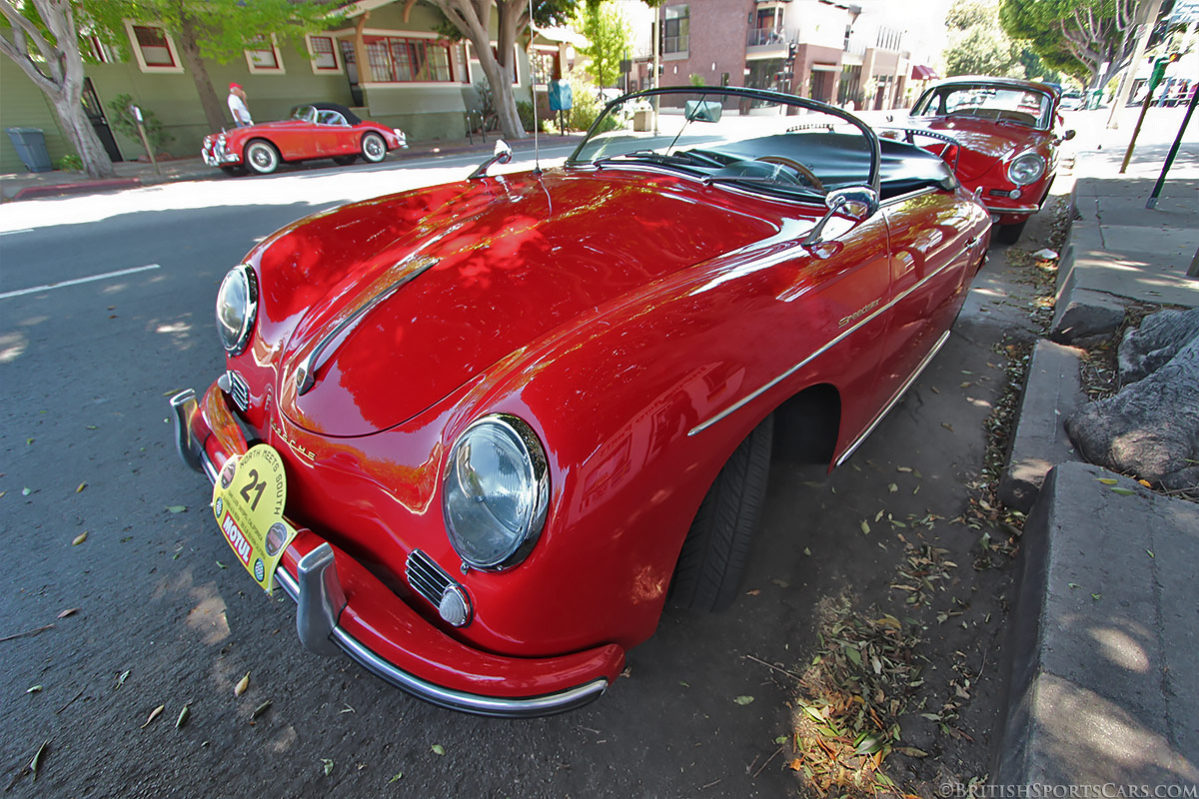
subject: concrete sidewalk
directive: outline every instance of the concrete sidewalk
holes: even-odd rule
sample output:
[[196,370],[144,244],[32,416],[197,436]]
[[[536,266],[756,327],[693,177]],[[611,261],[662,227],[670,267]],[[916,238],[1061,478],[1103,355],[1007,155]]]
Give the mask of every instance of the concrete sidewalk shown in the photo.
[[[58,170],[38,173],[0,174],[0,202],[58,196],[94,193],[191,180],[238,180],[243,178],[227,176],[219,169],[207,166],[198,156],[193,158],[177,158],[158,162],[157,168],[147,161],[126,161],[113,164],[117,176],[106,179],[90,179],[84,173]],[[395,168],[402,168],[403,162],[414,158],[467,153],[478,153],[481,160],[493,150],[498,137],[493,133],[483,138],[417,143],[404,150],[389,153],[383,164]],[[334,169],[327,158],[283,166],[279,174],[314,168]],[[564,136],[541,136],[541,145],[582,141],[581,133]],[[511,143],[515,153],[525,153],[534,150],[534,140],[530,137]],[[354,170],[361,163],[339,169]]]
[[[1061,422],[1083,400],[1079,382],[1080,350],[1042,340],[1034,353],[1010,460],[999,492],[1004,503],[1030,511],[1022,542],[1023,571],[1010,652],[1010,698],[992,782],[1005,785],[1174,786],[1199,784],[1199,675],[1194,666],[1199,634],[1199,504],[1152,492],[1132,480],[1078,461]],[[1096,335],[1112,335],[1122,323],[1129,302],[1199,308],[1199,278],[1186,276],[1199,243],[1199,120],[1194,118],[1154,210],[1145,208],[1166,156],[1166,146],[1138,148],[1126,174],[1118,174],[1129,132],[1103,134],[1105,141],[1079,149],[1074,222],[1060,265],[1058,292],[1051,337],[1065,344]]]

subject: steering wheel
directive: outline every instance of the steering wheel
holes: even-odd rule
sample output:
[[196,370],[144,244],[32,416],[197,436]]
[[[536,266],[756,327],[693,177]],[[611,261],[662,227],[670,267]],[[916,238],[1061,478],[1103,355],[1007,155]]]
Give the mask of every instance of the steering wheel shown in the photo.
[[819,191],[826,191],[820,179],[813,173],[811,169],[799,162],[784,156],[771,155],[767,155],[753,159],[756,161],[787,167],[793,170],[810,183],[815,188]]

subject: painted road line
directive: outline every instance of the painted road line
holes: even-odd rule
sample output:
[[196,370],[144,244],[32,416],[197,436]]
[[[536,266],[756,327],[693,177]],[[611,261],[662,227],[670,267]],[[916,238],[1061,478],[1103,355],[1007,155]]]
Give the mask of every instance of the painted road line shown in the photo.
[[0,299],[5,299],[92,282],[104,280],[161,268],[159,264],[150,264],[150,265],[120,270],[107,273],[69,280],[8,292],[0,293]]

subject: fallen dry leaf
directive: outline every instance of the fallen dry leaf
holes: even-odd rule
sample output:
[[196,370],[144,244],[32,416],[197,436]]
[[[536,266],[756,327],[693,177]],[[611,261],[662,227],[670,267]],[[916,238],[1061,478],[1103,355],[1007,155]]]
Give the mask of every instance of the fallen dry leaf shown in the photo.
[[237,683],[234,690],[235,697],[239,697],[248,689],[250,677],[250,673],[248,671]]
[[79,609],[77,608],[68,608],[58,613],[57,616],[58,619],[62,619],[68,617],[77,613]]
[[143,729],[155,720],[165,709],[165,705],[159,705],[151,711],[146,721],[141,725],[141,729]]
[[190,715],[189,706],[185,704],[181,710],[179,715],[175,724],[175,729],[179,729],[185,725]]
[[81,544],[85,542],[88,536],[88,531],[84,531],[72,540],[72,546],[76,546]]
[[80,483],[75,492],[76,493],[81,493],[88,485],[86,481]]

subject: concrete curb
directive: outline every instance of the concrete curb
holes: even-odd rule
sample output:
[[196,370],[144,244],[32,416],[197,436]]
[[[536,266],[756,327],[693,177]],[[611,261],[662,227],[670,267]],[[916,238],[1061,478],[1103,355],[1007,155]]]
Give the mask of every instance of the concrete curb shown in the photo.
[[1050,471],[1023,534],[1023,571],[1011,635],[1009,700],[993,782],[1005,785],[1173,785],[1199,783],[1199,682],[1193,669],[1194,654],[1199,648],[1199,605],[1195,600],[1195,564],[1199,562],[1199,505],[1150,493],[1131,480],[1092,465],[1065,463]]
[[14,194],[11,200],[16,201],[48,196],[55,196],[95,192],[136,187],[142,185],[142,179],[135,177],[55,184],[37,185],[24,187]]
[[1031,510],[1047,473],[1057,464],[1078,458],[1063,426],[1064,419],[1082,405],[1085,400],[1081,385],[1080,366],[1082,351],[1041,339],[1035,347],[1021,404],[1018,423],[1007,465],[998,488],[998,497],[1003,502],[1026,513]]

